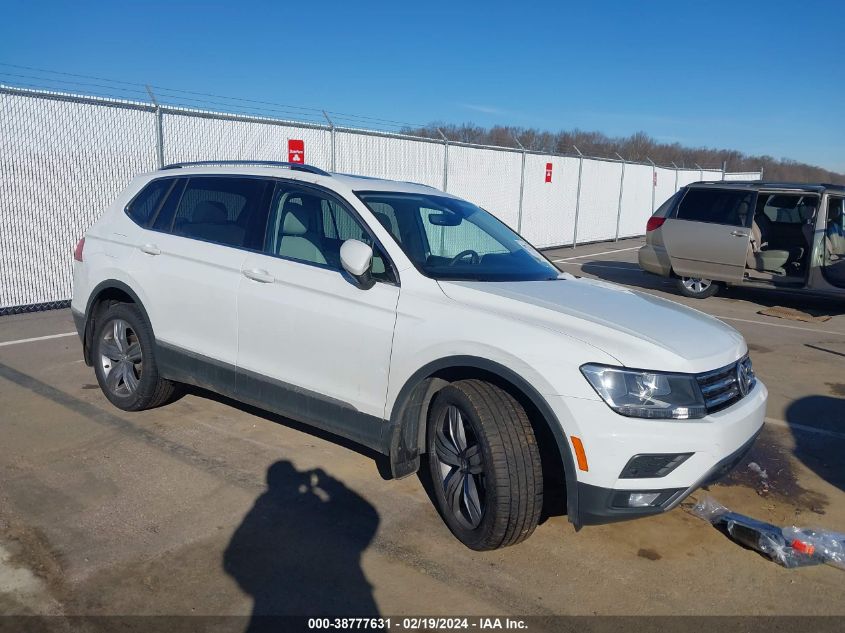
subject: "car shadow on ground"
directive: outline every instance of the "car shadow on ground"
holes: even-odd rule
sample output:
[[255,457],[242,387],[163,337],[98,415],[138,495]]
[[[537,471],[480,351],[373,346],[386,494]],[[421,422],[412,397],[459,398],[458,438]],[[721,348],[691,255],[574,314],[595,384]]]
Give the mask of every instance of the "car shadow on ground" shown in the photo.
[[[815,316],[835,316],[845,314],[845,301],[789,292],[777,289],[755,288],[746,286],[738,287],[721,288],[717,296],[725,299],[746,301],[757,305],[761,308],[780,306],[800,310]],[[580,271],[605,281],[650,290],[658,290],[682,296],[675,290],[675,280],[644,272],[637,263],[610,260],[589,262],[580,266]],[[570,269],[566,271],[578,275],[579,273]]]
[[246,413],[324,440],[345,448],[373,460],[380,475],[385,480],[392,479],[389,457],[346,438],[271,412],[227,397],[212,391],[190,385],[183,385],[180,397],[184,395],[190,395],[209,400],[215,401]]
[[795,444],[794,456],[819,477],[840,490],[845,491],[845,463],[842,459],[842,455],[845,450],[845,441],[840,437],[814,432],[806,427],[830,430],[835,433],[842,433],[845,420],[845,398],[823,395],[813,395],[797,399],[791,403],[786,412],[786,421],[790,425]]
[[267,489],[256,501],[234,533],[223,555],[223,568],[254,601],[248,632],[285,630],[286,622],[277,616],[361,617],[370,618],[380,615],[371,587],[361,567],[361,556],[372,540],[379,525],[379,515],[370,503],[323,470],[299,471],[288,461],[277,461],[267,470]]
[[571,270],[572,267],[567,267],[567,271],[576,275],[584,274],[593,276],[605,281],[650,290],[660,290],[670,292],[674,289],[673,280],[644,272],[636,263],[608,260],[610,261],[595,261],[582,264],[578,270]]

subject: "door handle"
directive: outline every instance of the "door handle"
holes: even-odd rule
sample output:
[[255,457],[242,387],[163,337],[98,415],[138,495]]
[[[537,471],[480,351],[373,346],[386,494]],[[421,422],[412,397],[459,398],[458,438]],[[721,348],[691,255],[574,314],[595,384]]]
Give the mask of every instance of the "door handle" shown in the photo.
[[249,279],[262,283],[272,283],[275,281],[275,277],[263,269],[248,269],[242,271],[242,274]]
[[141,251],[147,254],[155,256],[161,254],[161,250],[157,246],[153,244],[145,244],[140,247]]
[[740,237],[747,237],[750,235],[747,233],[742,231],[736,230],[735,230],[731,232],[732,237],[733,236]]

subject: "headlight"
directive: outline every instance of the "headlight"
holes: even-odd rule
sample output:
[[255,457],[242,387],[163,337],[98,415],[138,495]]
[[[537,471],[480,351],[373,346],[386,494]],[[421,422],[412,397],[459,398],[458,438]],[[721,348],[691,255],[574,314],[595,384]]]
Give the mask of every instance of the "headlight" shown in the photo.
[[619,414],[630,417],[661,419],[692,419],[701,418],[706,415],[706,406],[695,376],[691,375],[641,371],[590,364],[581,366],[581,371],[606,404]]

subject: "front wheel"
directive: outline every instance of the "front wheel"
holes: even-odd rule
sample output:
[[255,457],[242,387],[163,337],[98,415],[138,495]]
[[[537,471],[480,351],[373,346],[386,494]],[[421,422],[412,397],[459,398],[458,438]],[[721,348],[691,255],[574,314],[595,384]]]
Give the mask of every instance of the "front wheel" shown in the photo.
[[543,484],[541,463],[536,439],[526,412],[510,394],[491,384],[480,380],[462,380],[445,387],[437,394],[429,414],[427,429],[428,460],[439,512],[452,533],[469,548],[476,550],[492,550],[521,542],[532,534],[538,523],[543,500]]
[[715,295],[719,289],[719,283],[709,279],[693,277],[679,277],[675,280],[677,288],[681,294],[687,297],[703,299]]

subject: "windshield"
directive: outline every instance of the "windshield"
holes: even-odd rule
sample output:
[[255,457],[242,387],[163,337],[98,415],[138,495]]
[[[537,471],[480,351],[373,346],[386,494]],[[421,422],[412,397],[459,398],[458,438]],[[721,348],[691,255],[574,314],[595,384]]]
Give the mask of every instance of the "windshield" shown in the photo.
[[370,209],[420,271],[431,278],[438,279],[492,281],[520,281],[557,279],[559,271],[535,249],[491,214],[468,202],[446,196],[389,192],[357,192],[358,196]]

